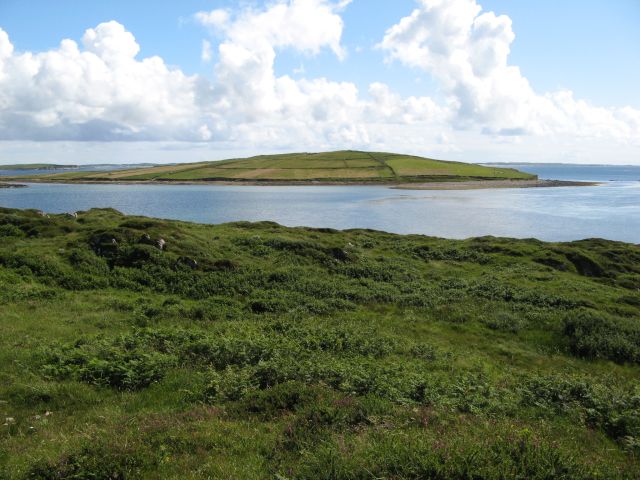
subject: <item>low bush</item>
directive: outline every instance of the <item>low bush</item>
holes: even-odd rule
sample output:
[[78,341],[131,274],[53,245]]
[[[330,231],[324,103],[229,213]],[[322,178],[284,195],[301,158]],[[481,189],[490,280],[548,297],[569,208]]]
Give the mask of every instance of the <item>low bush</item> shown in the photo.
[[48,349],[44,351],[45,362],[44,369],[44,374],[49,377],[56,378],[71,378],[98,386],[106,386],[124,390],[135,390],[144,388],[164,377],[168,368],[176,364],[176,358],[169,355],[148,350],[140,345],[132,344],[123,339],[120,343],[113,343],[101,340],[90,343],[82,343],[57,349]]
[[564,323],[564,333],[569,343],[570,350],[576,355],[588,358],[600,358],[612,360],[621,363],[627,362],[640,363],[640,324],[634,319],[615,318],[604,314],[586,310],[582,310],[567,316]]
[[288,412],[293,412],[306,407],[315,402],[322,393],[321,389],[296,381],[288,381],[263,390],[256,390],[249,392],[238,404],[235,408],[237,411],[250,413],[259,415],[264,418],[272,418]]
[[473,479],[480,480],[515,479],[545,480],[550,479],[581,480],[601,477],[596,473],[592,474],[589,467],[578,464],[572,457],[562,454],[553,443],[534,437],[527,433],[513,433],[509,435],[498,435],[494,432],[483,442],[450,441],[446,438],[431,439],[418,430],[404,434],[391,434],[366,437],[366,441],[342,446],[335,441],[328,440],[316,448],[313,454],[305,456],[302,467],[294,478],[306,479],[347,480],[372,478],[423,479]]
[[640,384],[625,388],[613,385],[606,385],[595,383],[584,377],[558,376],[536,376],[522,380],[520,387],[523,405],[532,406],[551,416],[561,414],[571,416],[578,421],[592,427],[601,429],[612,438],[617,439],[640,441]]
[[502,331],[512,333],[517,333],[527,326],[527,321],[521,315],[508,311],[500,311],[488,317],[482,318],[481,322],[489,328],[493,330]]
[[109,480],[133,478],[140,478],[145,468],[152,466],[149,456],[134,450],[128,450],[124,447],[118,446],[108,446],[98,443],[97,445],[85,446],[78,451],[64,456],[55,461],[40,461],[31,466],[25,477],[30,480],[86,479],[99,480]]
[[14,225],[10,224],[3,224],[5,225],[0,224],[0,238],[5,237],[24,237],[25,233],[18,227]]

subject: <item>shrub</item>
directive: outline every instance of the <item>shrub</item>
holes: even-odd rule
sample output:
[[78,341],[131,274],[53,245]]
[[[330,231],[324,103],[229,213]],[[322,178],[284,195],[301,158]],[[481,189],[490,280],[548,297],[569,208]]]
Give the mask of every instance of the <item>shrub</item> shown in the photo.
[[564,334],[568,340],[570,350],[576,355],[588,358],[600,358],[609,359],[619,363],[630,362],[640,363],[640,323],[632,319],[626,319],[611,317],[604,314],[586,310],[582,310],[567,316],[564,322]]
[[571,376],[538,376],[524,379],[520,387],[523,405],[535,407],[550,415],[564,414],[570,415],[591,427],[599,428],[614,439],[631,439],[640,440],[640,385],[624,388],[614,385],[604,385],[594,383],[587,378]]
[[430,439],[418,430],[402,435],[368,436],[366,440],[342,446],[334,440],[327,440],[304,457],[300,471],[295,472],[295,478],[304,479],[348,480],[373,478],[455,480],[470,479],[483,480],[506,479],[524,479],[539,480],[550,479],[581,480],[600,477],[600,475],[591,475],[587,468],[576,463],[573,458],[562,454],[555,445],[525,432],[502,435],[493,432],[485,442],[452,441],[447,438]]
[[10,224],[0,225],[0,237],[24,237],[25,233],[18,227],[14,225]]
[[145,466],[149,467],[151,463],[148,456],[144,456],[139,452],[128,450],[122,447],[99,445],[84,446],[78,451],[62,457],[56,461],[40,461],[31,466],[25,478],[36,480],[81,479],[106,480],[133,478],[140,478]]
[[221,372],[215,371],[208,372],[208,381],[204,393],[205,400],[211,402],[229,400],[234,401],[243,399],[251,392],[257,389],[258,385],[251,369],[234,367],[229,366]]
[[415,358],[418,358],[423,360],[432,361],[438,359],[439,353],[435,347],[429,344],[424,343],[420,343],[415,345],[411,347],[410,352]]
[[493,330],[502,331],[512,333],[517,333],[527,326],[527,321],[520,316],[512,312],[506,311],[500,311],[488,318],[484,318],[480,321],[489,328]]
[[44,371],[45,375],[60,378],[71,378],[99,386],[107,386],[123,390],[136,390],[146,387],[162,378],[168,369],[176,363],[176,358],[165,354],[147,350],[143,346],[135,344],[123,345],[114,344],[104,341],[99,341],[92,343],[82,343],[58,349],[49,349],[44,352],[45,360]]
[[294,381],[290,381],[262,390],[250,391],[242,401],[238,403],[237,409],[254,414],[258,414],[266,418],[272,418],[285,412],[292,412],[305,407],[311,404],[317,400],[320,394],[320,390],[316,387],[311,387],[301,382]]

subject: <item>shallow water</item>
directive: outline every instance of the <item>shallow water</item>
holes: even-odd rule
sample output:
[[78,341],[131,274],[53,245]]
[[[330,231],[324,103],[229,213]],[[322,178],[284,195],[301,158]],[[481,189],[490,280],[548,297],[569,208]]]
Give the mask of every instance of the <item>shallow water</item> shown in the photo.
[[0,207],[33,208],[53,213],[84,210],[94,207],[112,207],[125,213],[208,223],[269,220],[288,226],[330,227],[339,229],[368,228],[398,233],[417,233],[449,238],[463,238],[486,235],[522,238],[534,237],[542,240],[565,241],[596,237],[640,243],[640,167],[599,167],[556,165],[526,165],[518,168],[539,174],[541,178],[607,181],[605,185],[586,187],[468,190],[409,191],[377,186],[234,186],[212,185],[84,185],[34,184],[22,189],[0,189]]

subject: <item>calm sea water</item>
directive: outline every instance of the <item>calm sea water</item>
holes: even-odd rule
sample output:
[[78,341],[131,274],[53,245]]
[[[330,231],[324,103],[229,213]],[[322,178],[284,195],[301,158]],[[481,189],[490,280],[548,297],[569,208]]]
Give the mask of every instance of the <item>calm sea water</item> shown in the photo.
[[449,238],[462,238],[487,235],[562,241],[596,237],[640,243],[640,167],[622,167],[514,164],[514,167],[537,174],[542,178],[605,181],[604,185],[589,187],[576,187],[447,191],[412,191],[373,186],[296,186],[92,185],[33,184],[24,189],[0,189],[0,206],[16,208],[34,208],[54,213],[84,210],[94,207],[112,207],[125,213],[206,223],[269,220],[288,226],[330,227],[339,229],[368,228],[399,233],[417,233]]

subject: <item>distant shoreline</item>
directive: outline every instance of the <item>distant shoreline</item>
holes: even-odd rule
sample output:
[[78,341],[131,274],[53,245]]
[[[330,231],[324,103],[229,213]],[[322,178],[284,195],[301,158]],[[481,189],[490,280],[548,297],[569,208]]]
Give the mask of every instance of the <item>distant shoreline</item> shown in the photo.
[[[310,180],[298,181],[224,181],[220,180],[210,181],[165,181],[161,180],[131,181],[85,180],[67,180],[35,179],[21,179],[22,182],[33,183],[64,184],[70,185],[74,184],[121,185],[156,185],[160,186],[173,185],[215,185],[238,186],[382,186],[395,189],[414,190],[460,190],[506,188],[538,188],[561,187],[592,186],[600,185],[605,182],[594,182],[551,180],[506,180],[502,179],[492,180],[437,181],[433,182],[421,182],[409,183],[405,182],[327,181],[314,181]],[[15,183],[0,183],[0,188],[15,188],[26,187],[27,185]]]
[[509,188],[538,188],[561,187],[594,186],[603,184],[604,182],[565,181],[561,180],[487,180],[485,181],[456,182],[456,186],[453,188],[445,182],[435,182],[416,184],[403,184],[392,187],[396,189],[419,190],[449,190],[453,189],[457,190],[478,189]]

